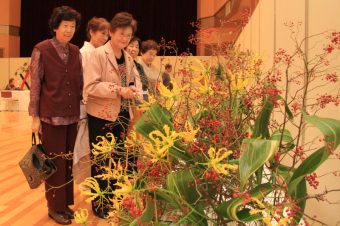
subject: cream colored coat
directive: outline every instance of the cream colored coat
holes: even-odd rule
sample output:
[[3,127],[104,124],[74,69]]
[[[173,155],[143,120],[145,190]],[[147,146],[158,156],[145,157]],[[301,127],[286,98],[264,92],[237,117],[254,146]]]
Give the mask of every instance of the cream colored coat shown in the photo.
[[[121,97],[117,91],[121,86],[121,78],[118,72],[118,65],[110,41],[104,45],[92,51],[90,58],[85,71],[84,80],[84,91],[88,94],[87,109],[87,113],[95,117],[111,121],[115,121],[120,111]],[[131,56],[124,50],[124,54],[126,67],[126,80],[127,86],[130,82],[134,82],[138,91],[142,91],[142,84],[136,67]],[[133,113],[131,107],[129,107],[130,119],[133,119]],[[107,117],[108,114],[112,117]],[[105,115],[102,115],[104,111]]]

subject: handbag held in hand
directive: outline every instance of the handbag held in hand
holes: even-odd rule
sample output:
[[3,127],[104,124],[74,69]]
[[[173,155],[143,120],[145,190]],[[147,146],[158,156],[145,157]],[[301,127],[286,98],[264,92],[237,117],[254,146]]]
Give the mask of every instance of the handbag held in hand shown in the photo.
[[34,189],[40,186],[41,183],[54,174],[57,169],[55,165],[52,160],[46,157],[46,153],[41,143],[40,134],[38,134],[39,138],[39,144],[36,144],[35,134],[32,132],[32,146],[26,154],[19,163],[19,165],[22,170],[31,189]]

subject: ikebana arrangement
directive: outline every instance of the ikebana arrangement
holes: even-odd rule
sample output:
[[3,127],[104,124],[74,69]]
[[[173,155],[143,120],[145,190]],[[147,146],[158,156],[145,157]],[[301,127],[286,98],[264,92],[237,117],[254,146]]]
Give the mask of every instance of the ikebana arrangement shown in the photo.
[[[319,194],[307,194],[307,186],[318,187],[315,170],[331,158],[340,159],[336,149],[340,143],[340,120],[318,117],[317,112],[331,104],[339,105],[339,81],[336,72],[338,65],[328,57],[340,50],[340,32],[328,31],[313,36],[313,41],[318,36],[322,43],[316,42],[314,48],[318,53],[312,58],[308,58],[302,47],[308,38],[298,41],[299,25],[287,24],[292,33],[291,37],[295,50],[290,52],[280,49],[274,57],[274,64],[269,71],[263,71],[265,54],[260,54],[250,50],[242,51],[236,42],[220,43],[212,49],[214,53],[210,60],[200,61],[189,54],[178,56],[183,67],[174,75],[183,78],[180,85],[173,78],[173,90],[169,90],[161,84],[158,85],[160,96],[150,96],[149,102],[137,107],[145,112],[129,133],[124,143],[124,152],[119,153],[115,150],[120,144],[110,133],[105,137],[99,137],[93,153],[104,158],[120,158],[113,160],[113,168],[102,166],[107,173],[99,176],[104,180],[111,179],[117,181],[102,192],[93,178],[87,178],[84,183],[92,188],[95,192],[82,191],[82,195],[87,196],[89,201],[100,196],[100,203],[110,207],[108,222],[114,225],[194,225],[198,226],[215,225],[228,225],[234,221],[241,225],[246,222],[256,222],[260,225],[298,225],[303,221],[306,225],[319,220],[303,213],[308,199],[315,198],[321,201],[327,201],[326,193],[340,190],[326,190]],[[197,35],[190,37],[190,41],[201,45],[206,44],[201,38],[221,35],[220,30],[203,28],[197,23]],[[86,225],[92,221],[88,217],[87,210],[80,209],[75,215],[76,222]],[[321,132],[314,138],[305,142],[301,138],[303,132],[308,131],[313,126]],[[324,85],[332,87],[327,94],[308,95]],[[103,194],[113,194],[113,198],[108,200]],[[167,48],[176,48],[173,41]],[[135,164],[130,163],[129,158],[135,158]],[[246,20],[243,21],[237,32],[241,30]],[[222,21],[222,27],[230,21]],[[297,69],[298,61],[303,67]],[[111,189],[114,185],[118,189]]]

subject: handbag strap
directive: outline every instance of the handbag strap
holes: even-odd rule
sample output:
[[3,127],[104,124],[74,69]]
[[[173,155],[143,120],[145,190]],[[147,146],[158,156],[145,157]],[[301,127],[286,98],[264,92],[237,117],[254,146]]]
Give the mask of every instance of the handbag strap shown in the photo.
[[32,132],[32,146],[36,145],[36,142],[35,133]]
[[[35,145],[36,145],[36,140],[35,133],[32,132],[32,146]],[[39,132],[38,131],[39,144],[43,143],[41,141],[41,136]]]

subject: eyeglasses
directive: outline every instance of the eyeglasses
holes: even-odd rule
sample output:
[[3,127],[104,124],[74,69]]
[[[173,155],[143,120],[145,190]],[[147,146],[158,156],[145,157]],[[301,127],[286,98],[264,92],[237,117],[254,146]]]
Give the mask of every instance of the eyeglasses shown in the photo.
[[119,36],[120,38],[124,38],[125,37],[129,39],[133,38],[132,37],[132,34],[124,35],[124,33],[120,33]]

